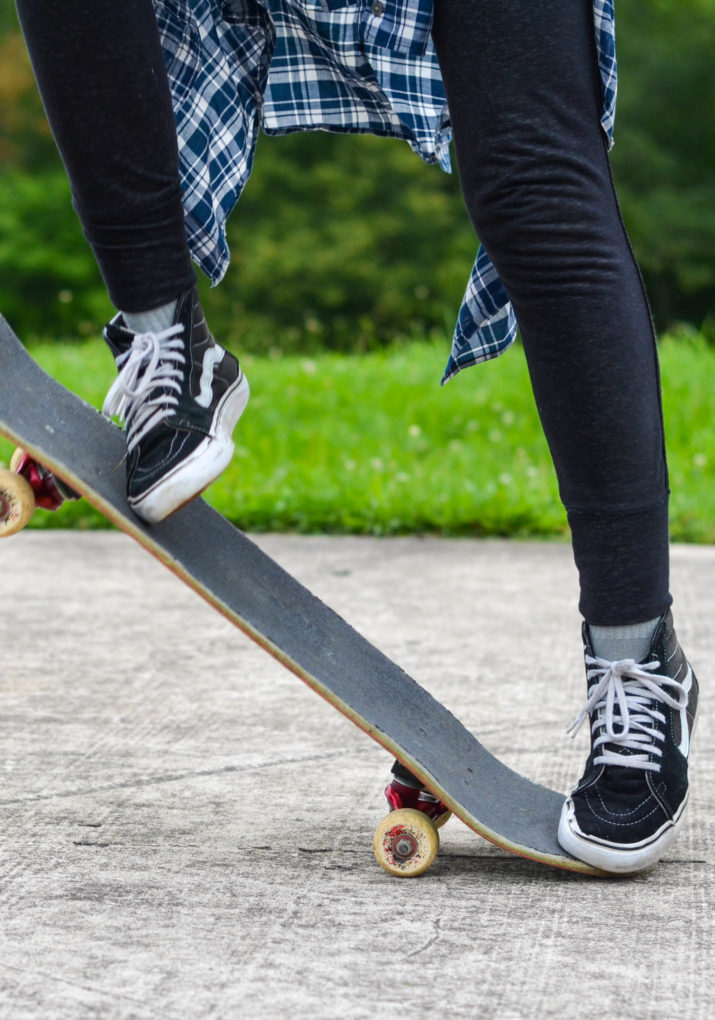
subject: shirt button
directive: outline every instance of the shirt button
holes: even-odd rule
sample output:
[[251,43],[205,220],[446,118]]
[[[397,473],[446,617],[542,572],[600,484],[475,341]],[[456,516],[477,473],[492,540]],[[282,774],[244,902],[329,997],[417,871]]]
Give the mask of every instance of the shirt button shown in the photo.
[[374,0],[376,1],[372,3],[371,8],[372,14],[376,16],[381,16],[384,12],[385,8],[383,3],[379,0]]

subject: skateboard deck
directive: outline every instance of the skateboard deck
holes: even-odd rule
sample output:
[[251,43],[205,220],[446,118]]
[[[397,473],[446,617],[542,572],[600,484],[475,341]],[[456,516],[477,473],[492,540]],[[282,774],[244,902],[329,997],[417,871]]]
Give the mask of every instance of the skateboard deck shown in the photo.
[[516,773],[497,759],[440,703],[203,500],[196,500],[159,525],[147,527],[132,513],[125,499],[124,434],[103,416],[44,372],[26,351],[5,320],[0,315],[0,432],[62,480],[136,541],[238,627],[399,760],[469,827],[496,845],[525,858],[575,872],[598,875],[599,871],[573,858],[560,848],[556,836],[563,796]]

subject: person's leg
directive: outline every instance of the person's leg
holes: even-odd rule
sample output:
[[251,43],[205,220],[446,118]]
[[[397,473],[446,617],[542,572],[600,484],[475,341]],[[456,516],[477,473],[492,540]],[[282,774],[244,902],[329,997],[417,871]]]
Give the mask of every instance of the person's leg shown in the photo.
[[89,6],[82,0],[16,0],[18,13],[47,116],[70,180],[74,203],[114,304],[124,312],[140,312],[176,299],[196,282],[186,242],[179,176],[177,141],[170,94],[151,0],[94,0]]
[[89,5],[81,0],[17,0],[18,12],[47,115],[70,180],[74,204],[114,303],[122,310],[105,329],[105,337],[121,372],[105,403],[105,412],[125,419],[127,427],[127,495],[133,510],[150,523],[161,520],[203,490],[227,466],[233,452],[232,431],[248,399],[248,384],[235,358],[213,341],[200,306],[184,226],[176,127],[152,0],[95,0]]
[[677,642],[669,610],[667,481],[656,345],[645,293],[617,207],[602,130],[592,0],[436,0],[434,38],[446,87],[463,190],[470,217],[511,298],[520,327],[535,396],[569,518],[580,581],[589,692],[585,714],[592,714],[592,749],[582,781],[565,806],[559,838],[570,852],[608,870],[635,871],[657,860],[676,833],[687,797],[687,756],[697,700],[697,684]]
[[448,98],[463,190],[469,214],[505,285],[517,315],[535,395],[569,517],[582,590],[581,609],[588,623],[608,626],[637,623],[659,617],[669,605],[667,484],[656,347],[648,306],[615,199],[600,117],[600,98],[591,0],[541,0],[437,0],[434,35]]

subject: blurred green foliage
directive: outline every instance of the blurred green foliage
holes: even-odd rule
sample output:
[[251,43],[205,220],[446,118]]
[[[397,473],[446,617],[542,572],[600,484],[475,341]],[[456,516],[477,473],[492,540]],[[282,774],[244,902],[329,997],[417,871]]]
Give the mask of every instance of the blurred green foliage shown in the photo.
[[206,298],[213,321],[225,321],[234,338],[256,349],[246,329],[266,338],[268,347],[362,349],[401,336],[451,330],[477,246],[460,198],[456,179],[422,163],[405,144],[372,137],[340,136],[323,133],[259,139],[255,172],[228,227],[233,260],[227,279]]
[[[215,332],[253,350],[365,349],[400,336],[450,333],[477,246],[462,204],[457,179],[421,163],[405,144],[366,137],[319,134],[260,139],[254,175],[228,228],[234,263],[222,285],[203,296]],[[715,78],[712,67],[715,38],[715,0],[617,0],[621,78],[614,167],[625,218],[645,276],[659,328],[687,320],[715,334]],[[97,329],[112,311],[70,202],[69,189],[45,122],[11,5],[0,10],[0,308],[22,335],[82,335]]]
[[681,319],[699,324],[706,320],[706,329],[712,338],[715,333],[715,25],[715,0],[616,0],[618,49],[621,77],[613,163],[622,209],[636,254],[645,277],[657,324],[663,328]]

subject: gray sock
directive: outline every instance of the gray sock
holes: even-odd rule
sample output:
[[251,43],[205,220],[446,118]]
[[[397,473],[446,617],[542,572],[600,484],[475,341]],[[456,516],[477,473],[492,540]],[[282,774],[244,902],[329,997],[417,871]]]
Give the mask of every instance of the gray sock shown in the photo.
[[649,621],[632,625],[617,627],[609,627],[589,625],[589,629],[594,655],[612,661],[623,659],[633,659],[637,662],[643,661],[648,655],[652,638],[661,616]]
[[173,325],[176,308],[178,300],[174,300],[165,304],[141,313],[121,313],[129,329],[135,333],[159,332]]

